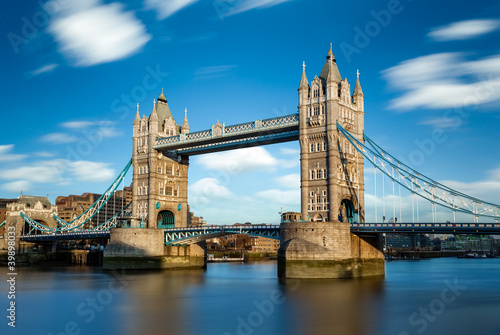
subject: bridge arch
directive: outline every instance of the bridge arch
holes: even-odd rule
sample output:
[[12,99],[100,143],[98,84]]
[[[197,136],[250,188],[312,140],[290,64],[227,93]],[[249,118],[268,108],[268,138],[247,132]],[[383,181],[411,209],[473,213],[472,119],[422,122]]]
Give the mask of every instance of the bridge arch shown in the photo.
[[319,213],[316,213],[312,219],[313,222],[323,222],[324,220],[323,216]]
[[168,210],[163,210],[158,213],[157,218],[157,224],[158,228],[164,229],[167,228],[174,228],[175,226],[175,215],[172,211]]
[[339,214],[338,218],[339,222],[343,222],[350,223],[357,222],[359,221],[358,217],[358,213],[355,211],[355,207],[352,200],[347,198],[346,198],[341,201],[339,209]]

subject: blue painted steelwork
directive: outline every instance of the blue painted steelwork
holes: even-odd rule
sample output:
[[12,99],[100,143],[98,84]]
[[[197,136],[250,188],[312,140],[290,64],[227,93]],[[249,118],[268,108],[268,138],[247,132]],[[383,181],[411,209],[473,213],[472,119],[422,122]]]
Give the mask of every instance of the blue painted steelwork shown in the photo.
[[355,233],[359,232],[396,233],[419,233],[442,234],[475,234],[477,235],[500,234],[500,223],[418,223],[353,223],[351,226],[351,232]]
[[[64,221],[54,214],[53,217],[61,226],[56,228],[52,228],[31,219],[23,213],[21,213],[21,217],[31,226],[35,229],[44,232],[66,232],[80,229],[85,224],[95,216],[109,200],[128,172],[132,164],[132,159],[128,163],[108,189],[103,193],[99,199],[79,216],[73,220],[69,222]],[[110,228],[110,221],[117,218],[118,214],[112,218],[94,229],[104,226],[105,230]],[[131,204],[129,204],[119,213],[121,213]]]
[[179,149],[177,150],[177,154],[186,155],[195,155],[226,150],[230,150],[270,144],[274,144],[297,140],[299,139],[299,130],[293,130],[291,131],[257,136],[222,142],[213,143]]
[[1,224],[0,222],[0,228],[5,225],[6,221],[5,219]]
[[[58,232],[64,234],[72,233],[77,232],[94,232],[108,230],[117,226],[119,222],[117,218],[122,217],[125,215],[129,215],[128,211],[127,211],[130,206],[131,208],[132,201],[130,203],[108,220],[105,222],[91,229],[85,229],[75,228],[71,230],[63,231],[48,227],[48,229],[44,228],[41,229],[38,227],[39,223],[27,216],[22,212],[20,212],[20,215],[32,228],[27,235],[30,235],[32,231],[36,230],[37,231],[47,232],[54,233]],[[41,226],[45,227],[44,225]]]
[[409,167],[386,152],[365,135],[364,136],[366,144],[357,139],[341,126],[337,122],[337,128],[354,147],[359,152],[372,163],[374,167],[381,171],[391,179],[412,193],[430,202],[452,210],[454,213],[459,212],[473,215],[476,222],[479,216],[500,219],[500,205],[493,204],[467,195],[461,192],[454,190],[427,177],[415,170]]
[[53,234],[24,235],[20,236],[20,240],[23,241],[35,243],[51,242],[61,240],[78,240],[82,239],[103,238],[110,238],[110,230],[102,230],[104,231],[84,232],[61,233]]
[[[225,149],[232,149],[236,147],[243,147],[259,145],[263,145],[267,141],[290,141],[298,139],[299,114],[295,113],[289,115],[228,126],[218,124],[213,126],[211,130],[207,130],[191,133],[157,139],[153,148],[160,151],[173,151],[185,155],[193,155]],[[272,137],[271,135],[276,135],[281,133],[289,133],[284,135]],[[297,131],[297,133],[290,133],[292,131]]]
[[193,244],[208,239],[221,236],[235,234],[246,234],[248,235],[265,237],[273,239],[280,239],[280,225],[252,225],[248,227],[242,226],[223,226],[209,226],[199,227],[181,228],[165,229],[165,245],[180,244]]

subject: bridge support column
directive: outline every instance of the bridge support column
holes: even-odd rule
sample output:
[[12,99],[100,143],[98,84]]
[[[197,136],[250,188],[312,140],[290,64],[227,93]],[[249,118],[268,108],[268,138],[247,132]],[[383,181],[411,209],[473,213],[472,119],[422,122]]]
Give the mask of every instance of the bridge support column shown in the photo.
[[350,227],[349,223],[316,222],[304,223],[282,223],[280,231],[281,241],[281,246],[278,252],[278,278],[348,278],[378,276],[385,276],[385,262],[382,250],[383,246],[382,236],[378,234],[358,236],[350,232]]
[[103,269],[169,269],[206,268],[206,251],[204,247],[198,245],[176,246],[165,246],[165,237],[163,229],[120,228],[112,228],[110,236],[110,243],[106,246],[103,256]]

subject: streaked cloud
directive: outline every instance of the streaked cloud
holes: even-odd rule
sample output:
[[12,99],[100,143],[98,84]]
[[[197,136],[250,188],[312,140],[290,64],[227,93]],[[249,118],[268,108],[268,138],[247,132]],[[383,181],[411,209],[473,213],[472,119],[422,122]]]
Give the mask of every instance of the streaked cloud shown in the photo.
[[22,181],[18,181],[2,184],[0,187],[2,189],[9,192],[15,193],[19,193],[22,191],[27,191],[31,189],[31,183],[27,181],[21,180]]
[[436,41],[443,41],[462,40],[475,38],[485,34],[490,33],[500,28],[500,20],[484,19],[479,19],[475,20],[466,20],[452,23],[444,26],[433,28],[428,34],[429,37]]
[[19,184],[11,183],[14,186],[22,184],[19,182],[67,185],[73,181],[82,182],[105,182],[113,179],[115,175],[115,170],[109,167],[109,163],[85,161],[69,161],[65,159],[55,159],[36,162],[30,165],[19,166],[15,168],[0,170],[0,179],[7,180],[13,180]]
[[32,77],[33,76],[36,76],[41,74],[54,71],[59,65],[54,63],[50,64],[48,64],[37,69],[31,72]]
[[287,155],[298,155],[300,154],[300,150],[299,149],[287,148],[280,148],[280,154]]
[[71,174],[79,181],[86,182],[103,182],[111,180],[115,177],[115,170],[110,168],[109,167],[109,163],[94,162],[88,161],[76,161],[74,162],[68,162],[69,169]]
[[289,190],[272,189],[268,190],[260,191],[255,194],[255,197],[265,200],[270,208],[280,209],[283,204],[284,210],[291,211],[300,211],[300,188],[296,189]]
[[68,122],[65,122],[60,124],[61,127],[72,129],[76,129],[85,128],[94,125],[94,122],[88,121],[72,121]]
[[477,60],[467,60],[463,53],[442,53],[424,56],[404,61],[397,65],[382,72],[383,76],[394,89],[403,92],[401,96],[392,100],[389,107],[403,111],[418,108],[428,108],[433,109],[458,107],[483,104],[500,100],[500,54]]
[[154,9],[157,13],[157,19],[162,20],[189,6],[197,2],[199,0],[145,0],[145,4],[146,8],[150,9]]
[[[219,4],[220,9],[218,11],[220,16],[229,16],[239,14],[255,9],[268,8],[288,1],[290,0],[237,0],[226,4],[224,3]],[[218,6],[215,3],[214,6]]]
[[429,118],[419,123],[421,125],[428,125],[432,126],[436,128],[453,128],[458,126],[458,125],[462,123],[462,120],[458,120],[453,118],[442,117],[438,117],[436,118]]
[[221,77],[226,76],[229,72],[235,68],[236,68],[236,65],[221,65],[223,66],[218,66],[204,67],[196,69],[194,75],[196,80],[197,79],[208,79]]
[[63,133],[59,133],[57,132],[55,133],[47,134],[41,138],[42,141],[48,143],[57,144],[61,144],[75,142],[79,139],[75,136]]
[[35,152],[34,155],[38,157],[42,157],[47,158],[54,157],[55,155],[55,154],[50,152],[44,151],[37,151],[39,152]]
[[132,12],[125,12],[121,3],[114,3],[103,5],[98,1],[86,0],[80,2],[75,8],[67,7],[63,8],[62,14],[54,18],[47,29],[54,37],[59,44],[60,51],[73,61],[75,65],[84,67],[113,61],[129,57],[139,51],[152,37],[147,33],[144,24],[136,18]]
[[8,145],[0,145],[0,162],[9,162],[21,160],[27,157],[27,155],[23,154],[15,154],[10,152],[14,149],[14,144],[10,144]]
[[106,120],[98,121],[87,121],[81,120],[79,121],[70,121],[61,123],[60,126],[74,131],[83,132],[88,135],[89,133],[98,137],[103,137],[107,138],[112,137],[116,137],[122,135],[122,132],[118,130],[115,126],[116,122]]
[[300,189],[300,175],[296,173],[295,174],[291,174],[283,176],[276,178],[276,182],[282,187],[288,189]]
[[218,153],[208,154],[202,156],[198,158],[197,163],[203,166],[205,169],[225,172],[231,175],[237,175],[253,171],[272,170],[276,169],[279,161],[271,155],[267,150],[261,147],[254,147]]

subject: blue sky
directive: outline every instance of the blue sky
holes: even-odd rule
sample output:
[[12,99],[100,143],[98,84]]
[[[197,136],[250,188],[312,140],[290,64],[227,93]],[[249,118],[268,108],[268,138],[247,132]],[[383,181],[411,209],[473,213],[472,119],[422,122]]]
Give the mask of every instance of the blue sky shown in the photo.
[[[80,1],[52,0],[1,3],[1,53],[2,131],[0,137],[0,197],[17,197],[20,193],[49,196],[52,201],[59,195],[104,191],[130,158],[132,126],[136,104],[140,103],[140,113],[149,115],[154,101],[163,88],[176,121],[181,124],[185,107],[192,131],[207,129],[218,119],[226,125],[296,112],[298,86],[304,60],[309,81],[320,73],[331,41],[341,75],[354,84],[358,68],[365,98],[365,132],[377,143],[425,174],[463,192],[500,204],[500,164],[498,131],[500,124],[500,4],[494,1],[356,1],[254,0],[152,0],[121,2],[89,0]],[[287,143],[234,152],[192,157],[190,167],[190,204],[197,215],[204,215],[210,224],[241,222],[278,222],[281,204],[287,210],[299,210],[299,143]],[[383,195],[374,193],[373,170],[366,166],[367,219],[373,218],[375,198]]]

